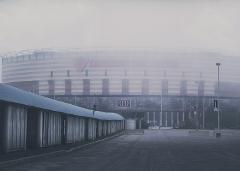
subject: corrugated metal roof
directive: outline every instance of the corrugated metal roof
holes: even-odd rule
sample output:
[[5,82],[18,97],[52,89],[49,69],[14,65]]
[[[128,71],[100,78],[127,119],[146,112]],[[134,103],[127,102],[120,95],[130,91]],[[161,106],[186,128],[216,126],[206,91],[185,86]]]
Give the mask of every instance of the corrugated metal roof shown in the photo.
[[42,109],[49,110],[57,112],[85,117],[94,118],[102,120],[123,120],[124,118],[120,115],[116,113],[109,113],[97,111],[96,111],[93,116],[93,111],[91,110],[76,106],[66,103],[55,100],[45,97],[28,92],[19,89],[5,84],[0,84],[0,100],[20,104],[31,107],[34,107]]

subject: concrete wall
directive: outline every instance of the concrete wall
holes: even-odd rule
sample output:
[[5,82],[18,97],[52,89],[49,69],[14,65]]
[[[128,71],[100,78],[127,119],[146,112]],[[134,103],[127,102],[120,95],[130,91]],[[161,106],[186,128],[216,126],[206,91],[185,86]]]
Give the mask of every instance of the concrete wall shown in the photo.
[[126,126],[125,124],[126,128],[124,128],[128,130],[132,130],[136,129],[136,120],[132,119],[127,119],[126,122]]

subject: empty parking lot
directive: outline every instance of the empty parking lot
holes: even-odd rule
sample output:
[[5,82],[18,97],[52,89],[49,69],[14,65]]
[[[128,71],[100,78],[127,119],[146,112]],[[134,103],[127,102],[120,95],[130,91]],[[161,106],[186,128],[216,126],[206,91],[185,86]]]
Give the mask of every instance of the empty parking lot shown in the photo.
[[203,170],[215,171],[224,170],[240,170],[240,136],[237,134],[227,133],[220,138],[215,138],[212,133],[204,132],[197,133],[193,132],[189,133],[189,130],[145,130],[143,134],[139,133],[127,134],[83,148],[69,152],[62,153],[58,155],[39,159],[37,158],[30,162],[23,162],[13,165],[0,167],[0,170],[39,171],[44,170],[66,170],[70,171],[74,170],[93,171],[135,171],[184,170],[194,171]]

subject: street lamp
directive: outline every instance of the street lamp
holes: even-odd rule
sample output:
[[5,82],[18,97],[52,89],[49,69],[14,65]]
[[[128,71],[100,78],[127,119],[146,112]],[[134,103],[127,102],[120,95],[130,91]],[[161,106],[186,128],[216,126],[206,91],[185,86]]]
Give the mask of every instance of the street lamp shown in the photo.
[[220,65],[220,63],[216,63],[216,65],[218,68],[218,86],[217,95],[218,109],[217,107],[218,115],[218,133],[216,135],[217,137],[221,136],[220,129],[220,112],[219,107],[220,109],[219,100],[220,91],[219,86],[219,71],[221,63]]
[[[200,94],[201,88],[200,84],[202,84],[202,83],[201,79],[200,81],[195,81],[196,85],[197,83],[198,88],[197,103],[198,108],[200,108],[199,105],[201,99],[202,101],[202,129],[205,129],[205,110],[204,107],[205,109],[204,102],[204,98],[203,96],[200,100],[201,93]],[[201,73],[200,75],[200,80],[201,78]],[[200,110],[199,111],[200,113]],[[200,118],[200,115],[199,116]]]
[[161,108],[159,120],[159,130],[162,126],[162,122],[163,116],[162,117],[163,113],[162,114],[163,110],[163,96],[161,93]]

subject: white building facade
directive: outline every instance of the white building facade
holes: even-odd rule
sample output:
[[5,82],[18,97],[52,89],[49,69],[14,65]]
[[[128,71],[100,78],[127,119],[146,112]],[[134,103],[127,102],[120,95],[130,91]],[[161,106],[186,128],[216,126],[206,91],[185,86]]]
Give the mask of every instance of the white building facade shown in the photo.
[[[2,58],[2,82],[11,84],[20,88],[42,95],[157,95],[214,96],[216,92],[217,71],[216,62],[221,62],[220,78],[223,85],[229,85],[232,87],[240,85],[240,77],[239,73],[240,59],[233,57],[230,59],[214,54],[202,53],[181,53],[177,54],[171,53],[162,53],[157,51],[109,50],[101,50],[55,51],[34,51],[8,56]],[[237,95],[228,88],[225,91],[225,95]]]

